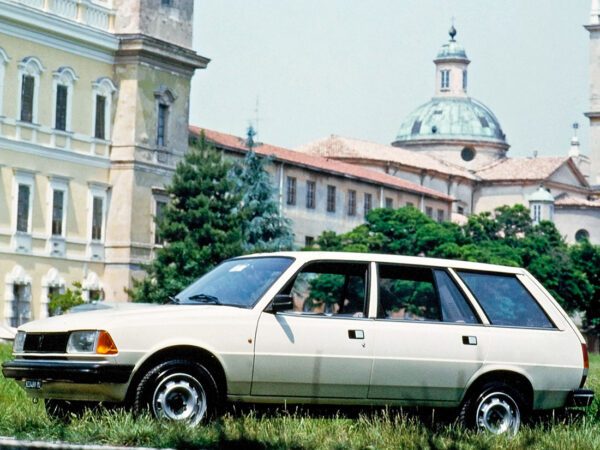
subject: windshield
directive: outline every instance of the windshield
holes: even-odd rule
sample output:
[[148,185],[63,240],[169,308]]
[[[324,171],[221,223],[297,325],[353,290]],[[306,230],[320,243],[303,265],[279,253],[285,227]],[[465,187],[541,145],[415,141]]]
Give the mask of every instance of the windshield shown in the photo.
[[293,262],[293,258],[283,257],[261,257],[259,258],[248,258],[225,261],[214,269],[200,278],[177,295],[174,299],[179,303],[195,303],[215,304],[244,307],[251,308],[265,292]]

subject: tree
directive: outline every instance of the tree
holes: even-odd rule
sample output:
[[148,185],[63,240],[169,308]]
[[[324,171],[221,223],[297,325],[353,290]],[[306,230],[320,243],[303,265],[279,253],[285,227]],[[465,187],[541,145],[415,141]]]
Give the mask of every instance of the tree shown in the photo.
[[206,141],[203,134],[190,148],[181,162],[177,165],[171,184],[166,188],[171,200],[157,226],[158,233],[165,241],[164,247],[157,251],[155,259],[146,267],[147,275],[142,281],[134,280],[134,288],[128,293],[136,301],[163,303],[197,278],[225,259],[242,254],[241,238],[242,232],[240,208],[241,197],[231,176],[232,164],[224,160]]
[[82,285],[78,282],[72,282],[73,289],[69,288],[68,287],[64,293],[57,293],[53,294],[48,304],[48,309],[51,316],[67,313],[66,312],[74,307],[84,303],[82,292]]
[[570,253],[566,243],[552,222],[543,222],[533,225],[527,208],[522,205],[501,206],[492,212],[484,212],[470,217],[467,224],[461,226],[447,222],[441,223],[435,222],[414,207],[396,209],[375,209],[368,214],[366,223],[347,233],[338,235],[330,231],[323,233],[317,240],[318,245],[325,250],[355,251],[442,257],[527,268],[568,311],[585,310],[591,324],[600,325],[600,287],[594,291],[590,282],[600,285],[600,250],[582,246],[576,251]]
[[257,155],[253,149],[254,143],[252,139],[254,133],[251,126],[248,131],[248,138],[247,143],[249,150],[242,163],[236,166],[233,173],[237,187],[237,191],[242,193],[240,208],[242,230],[243,250],[248,253],[260,251],[272,251],[290,249],[293,243],[293,235],[291,230],[290,221],[282,216],[278,205],[274,198],[274,189],[269,175],[265,168],[266,158]]

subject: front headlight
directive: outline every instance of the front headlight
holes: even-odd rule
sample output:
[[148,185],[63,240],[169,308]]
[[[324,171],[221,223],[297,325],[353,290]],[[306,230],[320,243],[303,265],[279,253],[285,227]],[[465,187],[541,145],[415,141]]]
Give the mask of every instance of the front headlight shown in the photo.
[[75,331],[70,334],[67,344],[67,353],[94,353],[106,355],[117,354],[118,350],[108,331],[101,331],[95,330],[93,331]]
[[13,352],[15,353],[19,353],[23,352],[24,348],[26,333],[22,331],[18,331],[15,337],[13,345]]
[[94,353],[96,348],[96,343],[99,331],[75,331],[70,334],[67,345],[67,353]]

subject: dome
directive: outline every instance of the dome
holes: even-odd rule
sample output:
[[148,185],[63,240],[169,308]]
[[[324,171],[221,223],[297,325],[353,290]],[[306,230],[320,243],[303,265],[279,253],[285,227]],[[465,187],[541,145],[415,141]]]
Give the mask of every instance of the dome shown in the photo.
[[413,113],[408,116],[401,125],[394,144],[400,144],[418,141],[437,141],[462,140],[493,143],[506,145],[505,136],[497,119],[491,111],[484,105],[468,97],[457,98],[453,97],[434,97],[432,100],[416,109]]
[[555,199],[549,191],[542,186],[541,186],[527,198],[530,203],[534,202],[549,203],[553,203]]
[[442,46],[438,52],[436,57],[435,62],[440,62],[446,60],[463,60],[468,63],[469,61],[467,57],[465,49],[460,45],[456,42],[455,37],[457,32],[453,25],[449,31],[450,41]]

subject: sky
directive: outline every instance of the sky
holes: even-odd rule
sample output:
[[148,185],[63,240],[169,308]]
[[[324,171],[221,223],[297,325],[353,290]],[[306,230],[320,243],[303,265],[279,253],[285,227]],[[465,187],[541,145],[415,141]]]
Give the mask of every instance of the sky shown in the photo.
[[535,151],[541,156],[567,155],[573,131],[572,123],[579,122],[578,133],[583,153],[589,154],[587,118],[583,114],[589,108],[589,34],[582,26],[589,22],[590,0],[200,0],[196,0],[194,16],[194,50],[211,59],[207,69],[197,71],[192,82],[190,124],[242,136],[250,124],[258,130],[257,141],[293,148],[333,134],[386,144],[393,141],[402,122],[416,108],[431,99],[434,91],[435,66],[432,62],[441,45],[448,41],[448,30],[453,20],[458,33],[455,39],[464,46],[471,62],[469,69],[469,95],[485,104],[495,113],[511,146],[509,156],[531,156]]

